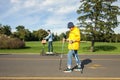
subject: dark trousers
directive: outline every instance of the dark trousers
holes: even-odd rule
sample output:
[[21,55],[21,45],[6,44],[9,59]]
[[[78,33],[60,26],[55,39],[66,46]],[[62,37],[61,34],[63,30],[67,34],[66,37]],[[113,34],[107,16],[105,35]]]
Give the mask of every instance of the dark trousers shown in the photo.
[[53,46],[52,41],[49,41],[48,44],[48,52],[53,52]]

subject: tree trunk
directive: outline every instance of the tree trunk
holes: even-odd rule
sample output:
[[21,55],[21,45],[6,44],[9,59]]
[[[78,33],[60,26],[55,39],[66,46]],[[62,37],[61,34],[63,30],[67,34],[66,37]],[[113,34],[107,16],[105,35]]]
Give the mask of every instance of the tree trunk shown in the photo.
[[116,38],[115,42],[117,43],[118,41],[117,35]]
[[91,52],[94,52],[94,46],[95,42],[94,37],[91,42]]

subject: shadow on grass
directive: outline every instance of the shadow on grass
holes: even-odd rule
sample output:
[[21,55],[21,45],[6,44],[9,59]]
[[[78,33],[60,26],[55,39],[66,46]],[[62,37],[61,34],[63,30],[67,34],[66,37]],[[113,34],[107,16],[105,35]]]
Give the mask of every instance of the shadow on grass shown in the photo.
[[99,46],[95,46],[95,51],[100,51],[98,50],[107,51],[111,51],[117,49],[115,46],[103,45]]
[[25,46],[27,47],[19,48],[3,48],[0,50],[8,50],[17,49],[15,50],[20,49],[30,49],[32,47]]
[[28,49],[32,48],[27,46],[23,48],[21,49]]
[[[13,50],[15,49],[16,50],[30,49],[31,47],[28,47],[28,46],[22,48],[14,48]],[[12,49],[11,50],[12,50]]]
[[[94,51],[111,51],[117,49],[117,47],[108,45],[99,45],[101,46],[96,46],[94,47]],[[90,50],[90,47],[84,47],[83,50],[85,51]]]

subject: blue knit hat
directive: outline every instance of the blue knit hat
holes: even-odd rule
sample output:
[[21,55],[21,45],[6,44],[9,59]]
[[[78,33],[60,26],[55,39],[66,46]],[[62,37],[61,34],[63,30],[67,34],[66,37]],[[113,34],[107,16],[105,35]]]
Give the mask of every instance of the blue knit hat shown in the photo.
[[68,28],[70,28],[74,27],[74,26],[73,22],[69,22],[68,24]]

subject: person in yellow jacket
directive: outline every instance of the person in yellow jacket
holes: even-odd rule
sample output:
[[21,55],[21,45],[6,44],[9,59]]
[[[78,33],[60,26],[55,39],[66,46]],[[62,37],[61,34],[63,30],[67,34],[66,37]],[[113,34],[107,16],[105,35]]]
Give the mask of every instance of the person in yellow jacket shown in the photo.
[[77,52],[80,46],[80,29],[78,27],[74,26],[75,25],[71,22],[68,23],[68,28],[70,29],[69,36],[67,40],[68,42],[68,47],[69,51],[67,57],[68,58],[67,63],[67,69],[64,70],[64,72],[72,72],[72,67],[71,69],[72,61],[72,56],[75,58],[77,66],[76,64],[76,67],[73,69],[76,71],[81,71],[82,70],[81,66],[81,62],[78,55],[78,52]]

